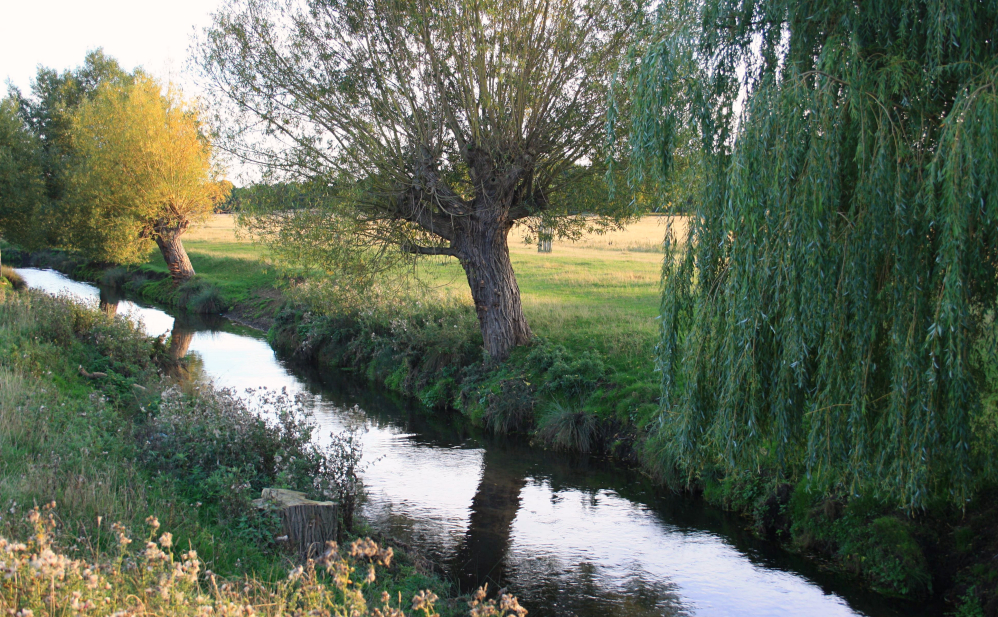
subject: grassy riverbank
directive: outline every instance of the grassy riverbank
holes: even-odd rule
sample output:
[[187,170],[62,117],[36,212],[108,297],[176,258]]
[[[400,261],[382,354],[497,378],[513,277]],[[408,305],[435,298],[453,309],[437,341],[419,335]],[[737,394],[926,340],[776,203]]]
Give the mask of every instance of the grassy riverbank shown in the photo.
[[[250,605],[263,614],[316,609],[333,610],[381,606],[380,592],[389,592],[397,609],[398,597],[410,598],[426,587],[445,597],[449,586],[404,552],[376,567],[376,580],[366,581],[369,559],[348,548],[327,558],[328,571],[294,574],[295,558],[278,540],[280,528],[275,516],[260,513],[248,503],[265,486],[284,486],[314,493],[324,471],[350,455],[312,446],[308,419],[294,402],[272,398],[269,403],[282,411],[278,424],[265,422],[239,399],[205,386],[180,388],[162,374],[173,365],[165,346],[140,334],[131,323],[61,299],[0,284],[0,546],[9,575],[0,581],[0,609],[50,615],[89,602],[98,614],[204,614],[204,606]],[[440,606],[453,614],[457,603],[448,600]],[[143,537],[158,541],[141,549]],[[135,539],[136,548],[130,551],[125,538]]]
[[[201,281],[230,291],[239,317],[270,329],[270,343],[287,356],[322,367],[347,369],[436,407],[455,407],[494,433],[527,433],[537,445],[576,452],[606,453],[637,464],[668,485],[671,470],[664,467],[645,438],[645,428],[658,417],[659,380],[651,365],[656,335],[660,254],[645,240],[664,232],[660,219],[644,220],[633,237],[591,238],[576,246],[555,245],[553,254],[537,254],[535,247],[514,242],[511,251],[527,316],[539,341],[517,351],[499,367],[483,364],[481,340],[462,272],[453,260],[427,260],[419,274],[425,284],[400,301],[359,303],[324,301],[323,289],[280,278],[260,248],[236,237],[231,217],[217,217],[209,227],[191,232],[186,242]],[[715,506],[744,513],[747,526],[795,551],[812,555],[834,569],[852,572],[866,585],[886,594],[912,598],[944,595],[966,615],[998,615],[998,567],[985,557],[998,551],[998,512],[995,495],[985,490],[962,513],[943,503],[913,517],[887,504],[849,494],[841,488],[810,486],[804,478],[782,478],[761,468],[736,476],[705,473],[698,481],[703,498]],[[169,301],[170,286],[141,278],[147,273],[166,274],[157,258],[136,271],[125,285],[148,297]]]

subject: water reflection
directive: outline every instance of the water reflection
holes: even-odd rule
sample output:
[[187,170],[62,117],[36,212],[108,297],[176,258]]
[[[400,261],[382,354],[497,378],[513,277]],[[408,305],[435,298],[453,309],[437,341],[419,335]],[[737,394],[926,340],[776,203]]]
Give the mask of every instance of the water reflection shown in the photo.
[[458,576],[462,590],[469,591],[484,583],[490,583],[493,589],[505,586],[505,564],[513,523],[520,508],[520,494],[527,482],[527,474],[520,458],[510,458],[503,449],[492,448],[485,451],[482,465],[483,473],[476,492],[472,500],[470,517],[467,531],[460,543],[450,569]]
[[857,590],[855,583],[829,574],[746,533],[744,521],[691,500],[664,494],[642,475],[598,459],[562,456],[527,447],[524,443],[486,439],[458,415],[443,414],[397,398],[350,372],[325,372],[283,364],[259,334],[221,319],[179,314],[174,318],[160,310],[117,298],[48,271],[21,270],[28,285],[57,293],[61,288],[99,303],[103,309],[140,319],[151,336],[170,334],[170,355],[184,357],[217,384],[240,390],[262,386],[310,395],[321,439],[330,432],[354,427],[363,430],[368,500],[361,511],[377,530],[405,540],[439,562],[464,590],[489,581],[491,588],[507,586],[535,616],[574,615],[598,617],[660,615],[936,615],[937,607],[892,602]]

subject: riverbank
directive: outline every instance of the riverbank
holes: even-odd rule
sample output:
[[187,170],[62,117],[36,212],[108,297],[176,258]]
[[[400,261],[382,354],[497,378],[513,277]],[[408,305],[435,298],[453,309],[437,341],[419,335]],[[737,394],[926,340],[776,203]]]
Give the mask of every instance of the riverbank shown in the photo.
[[[251,605],[264,615],[284,611],[382,606],[381,592],[389,592],[395,605],[425,588],[451,599],[450,587],[424,560],[396,548],[393,559],[379,557],[374,580],[368,580],[368,558],[349,548],[356,536],[343,535],[343,550],[327,559],[331,572],[354,566],[359,574],[345,577],[308,570],[296,581],[295,556],[281,544],[279,522],[249,505],[264,486],[281,486],[318,494],[315,479],[350,455],[317,448],[310,439],[312,427],[306,414],[291,401],[268,401],[281,409],[278,422],[266,422],[247,404],[224,391],[197,384],[178,385],[163,375],[175,366],[162,340],[148,338],[129,321],[38,292],[12,290],[0,284],[0,535],[6,542],[8,576],[0,582],[0,609],[47,611],[95,602],[100,613],[141,609],[144,614],[202,614],[205,606]],[[33,575],[50,566],[59,570],[58,593],[50,596],[47,582],[39,587]],[[152,545],[130,551],[124,538],[154,540]],[[437,605],[448,613],[457,611],[457,601],[449,599]],[[135,575],[122,564],[148,564]],[[100,589],[89,580],[99,571]],[[154,597],[144,588],[153,585]]]
[[[454,407],[493,433],[529,434],[537,446],[606,455],[638,465],[667,485],[670,471],[648,455],[643,429],[658,416],[656,375],[635,356],[615,356],[605,353],[619,337],[610,323],[603,338],[591,322],[570,337],[550,329],[537,329],[552,336],[515,352],[508,362],[494,368],[483,364],[474,314],[455,296],[437,302],[412,301],[386,306],[342,307],[336,312],[317,312],[289,303],[274,317],[269,341],[287,357],[325,369],[345,369],[437,408]],[[850,573],[866,585],[888,595],[912,598],[945,597],[966,614],[995,614],[995,564],[987,559],[996,530],[994,498],[984,493],[962,514],[943,504],[914,518],[881,503],[815,487],[796,479],[781,479],[761,469],[736,477],[702,476],[693,490],[709,503],[744,514],[746,526],[792,551],[807,555],[833,569]],[[261,312],[264,326],[276,304]],[[534,291],[524,283],[524,296]]]

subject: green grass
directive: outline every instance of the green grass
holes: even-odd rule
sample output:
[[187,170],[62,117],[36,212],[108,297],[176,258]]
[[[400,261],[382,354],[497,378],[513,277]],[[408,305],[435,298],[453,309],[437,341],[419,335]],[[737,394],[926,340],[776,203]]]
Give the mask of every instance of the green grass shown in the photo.
[[[659,285],[662,257],[653,253],[625,253],[590,250],[565,251],[566,254],[538,254],[514,245],[511,254],[526,317],[534,334],[579,351],[594,349],[614,360],[614,364],[632,367],[649,366],[657,330],[657,316],[660,299]],[[432,287],[470,303],[470,294],[463,271],[455,260],[427,262],[419,270],[420,278]]]
[[[29,608],[37,612],[47,603],[48,583],[38,586],[31,575],[39,554],[50,548],[79,564],[70,565],[56,601],[64,608],[75,591],[88,598],[95,587],[86,586],[87,571],[99,570],[106,579],[96,591],[96,601],[120,607],[149,586],[161,585],[173,566],[153,559],[146,577],[146,567],[122,569],[112,524],[120,522],[135,541],[128,558],[145,564],[149,553],[142,550],[149,515],[157,517],[164,531],[171,531],[176,554],[196,549],[202,578],[174,590],[185,593],[147,598],[146,614],[200,614],[196,605],[185,603],[203,592],[211,605],[241,599],[257,606],[261,614],[275,614],[273,597],[284,598],[286,613],[342,602],[343,594],[330,586],[331,595],[304,600],[286,579],[294,558],[274,545],[273,521],[265,520],[246,504],[234,503],[228,481],[214,493],[207,482],[194,482],[165,465],[149,463],[157,433],[149,433],[166,406],[168,382],[159,375],[165,352],[160,343],[146,337],[129,322],[43,293],[0,291],[0,539],[27,542],[27,549],[16,549],[8,564],[20,574],[0,580],[0,610]],[[381,590],[411,595],[430,586],[442,596],[449,586],[401,553],[389,568],[379,568],[377,583],[349,587],[364,590],[373,606]],[[243,443],[252,432],[227,431],[231,408],[208,409],[216,429],[206,431],[204,411],[189,415],[191,435],[213,434],[216,445],[234,439],[227,449],[252,458],[279,444],[256,428],[257,439]],[[241,595],[222,593],[204,573],[208,569],[227,580],[241,580],[227,591],[250,590]],[[216,456],[199,468],[212,479],[226,471],[241,486],[243,469],[212,469]],[[326,573],[306,573],[306,583],[330,583]],[[170,401],[201,400],[197,392],[170,395]],[[41,512],[41,530],[36,506],[55,503]],[[353,562],[362,578],[367,564]],[[176,457],[195,454],[171,449]],[[282,447],[292,442],[282,436]]]
[[[527,320],[535,334],[576,351],[598,350],[615,366],[625,370],[649,370],[657,329],[662,254],[652,250],[665,234],[664,217],[648,217],[622,231],[602,236],[589,236],[576,243],[555,242],[552,254],[539,254],[533,245],[524,244],[519,229],[510,235],[510,250]],[[198,276],[217,286],[226,298],[237,302],[246,300],[254,289],[274,286],[277,281],[277,269],[267,258],[265,249],[238,234],[233,215],[217,215],[205,225],[185,234],[184,243]],[[454,298],[470,304],[470,294],[463,270],[454,258],[428,258],[416,271],[428,297]],[[148,268],[166,274],[166,266],[158,253],[151,253]]]
[[[214,285],[230,304],[245,302],[252,297],[254,290],[273,288],[277,281],[277,272],[274,266],[265,259],[265,253],[261,247],[237,238],[231,225],[226,228],[227,217],[220,215],[205,226],[190,232],[184,236],[183,241],[197,275],[202,281]],[[143,268],[166,275],[169,271],[159,250],[150,251],[148,263]]]

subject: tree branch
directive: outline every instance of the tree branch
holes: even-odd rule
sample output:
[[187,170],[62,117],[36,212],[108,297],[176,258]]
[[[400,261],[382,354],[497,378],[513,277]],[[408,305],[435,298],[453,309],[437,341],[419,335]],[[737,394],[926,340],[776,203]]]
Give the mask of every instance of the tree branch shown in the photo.
[[459,252],[454,247],[426,247],[414,245],[408,245],[404,247],[405,251],[413,254],[428,255],[438,255],[459,257]]

